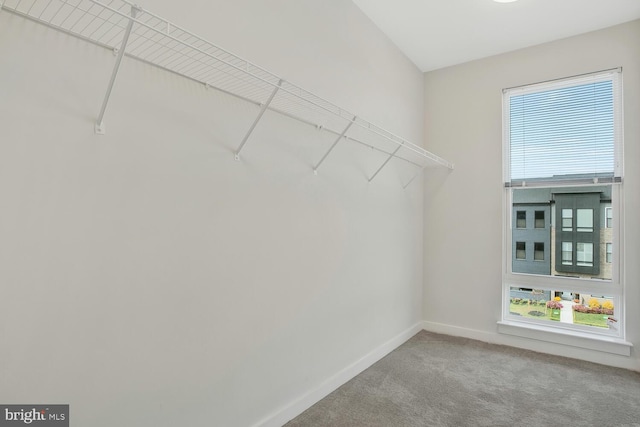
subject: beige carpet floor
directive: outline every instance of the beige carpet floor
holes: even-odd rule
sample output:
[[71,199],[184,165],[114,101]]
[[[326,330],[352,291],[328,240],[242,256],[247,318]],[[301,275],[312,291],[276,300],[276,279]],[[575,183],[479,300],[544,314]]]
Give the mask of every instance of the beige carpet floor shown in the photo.
[[422,331],[391,353],[287,424],[286,427],[402,427],[425,426],[537,426],[552,427],[595,426],[640,427],[640,373],[576,360]]

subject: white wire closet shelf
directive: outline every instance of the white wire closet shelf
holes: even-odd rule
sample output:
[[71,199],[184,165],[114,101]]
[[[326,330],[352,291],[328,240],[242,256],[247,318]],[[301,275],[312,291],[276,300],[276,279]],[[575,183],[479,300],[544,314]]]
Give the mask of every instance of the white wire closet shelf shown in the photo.
[[372,181],[391,159],[398,159],[418,169],[414,177],[427,167],[444,167],[453,170],[453,165],[442,158],[335,105],[328,101],[286,81],[262,68],[231,53],[196,35],[125,0],[0,0],[2,9],[46,25],[50,27],[112,50],[118,54],[96,124],[96,133],[105,133],[104,118],[121,61],[125,55],[187,78],[259,106],[259,113],[238,145],[235,155],[237,159],[267,109],[303,122],[332,135],[332,145],[314,165],[315,173],[342,139],[361,144],[385,154],[385,161],[368,180]]

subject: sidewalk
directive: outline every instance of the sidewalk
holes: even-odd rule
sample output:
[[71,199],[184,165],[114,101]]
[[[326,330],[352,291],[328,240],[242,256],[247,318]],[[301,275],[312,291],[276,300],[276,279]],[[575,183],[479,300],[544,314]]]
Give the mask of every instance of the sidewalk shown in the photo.
[[567,323],[573,324],[573,311],[572,307],[576,304],[572,301],[562,300],[561,302],[563,306],[561,310],[560,322]]

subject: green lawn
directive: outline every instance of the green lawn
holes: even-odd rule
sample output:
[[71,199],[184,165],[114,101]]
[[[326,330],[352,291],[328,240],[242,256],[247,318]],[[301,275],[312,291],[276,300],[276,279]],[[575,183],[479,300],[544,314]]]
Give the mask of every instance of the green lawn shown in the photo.
[[550,320],[551,310],[547,309],[545,305],[541,305],[535,304],[534,305],[524,304],[510,303],[510,313],[532,318],[543,319]]
[[607,315],[603,314],[598,314],[575,312],[575,310],[573,314],[574,318],[574,324],[578,324],[599,327],[607,328]]
[[[533,305],[514,303],[512,302],[509,309],[511,314],[515,314],[525,317],[547,320],[551,320],[551,309],[547,309],[545,305],[531,304]],[[575,312],[574,310],[573,315],[573,323],[578,324],[597,327],[607,328],[607,315],[603,314],[598,314]]]

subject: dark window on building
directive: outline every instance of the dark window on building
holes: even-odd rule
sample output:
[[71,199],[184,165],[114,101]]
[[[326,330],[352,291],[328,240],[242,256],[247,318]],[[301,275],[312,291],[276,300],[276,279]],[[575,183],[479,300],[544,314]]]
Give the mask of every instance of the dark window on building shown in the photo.
[[545,228],[545,212],[543,211],[537,211],[536,209],[535,214],[535,228]]
[[517,211],[516,214],[516,228],[526,228],[526,211]]
[[534,260],[539,261],[544,261],[545,257],[544,256],[544,243],[542,242],[535,242],[534,245]]
[[516,259],[522,260],[526,259],[526,246],[525,242],[516,242]]

